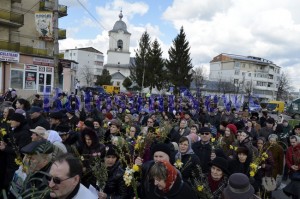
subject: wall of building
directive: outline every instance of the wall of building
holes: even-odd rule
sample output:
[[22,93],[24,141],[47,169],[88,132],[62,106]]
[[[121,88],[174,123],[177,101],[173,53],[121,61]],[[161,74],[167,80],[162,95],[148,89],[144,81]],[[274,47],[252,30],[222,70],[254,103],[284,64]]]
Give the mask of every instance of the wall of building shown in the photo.
[[121,52],[115,51],[117,52],[113,51],[108,51],[107,54],[107,63],[110,64],[129,64],[130,58],[130,53]]

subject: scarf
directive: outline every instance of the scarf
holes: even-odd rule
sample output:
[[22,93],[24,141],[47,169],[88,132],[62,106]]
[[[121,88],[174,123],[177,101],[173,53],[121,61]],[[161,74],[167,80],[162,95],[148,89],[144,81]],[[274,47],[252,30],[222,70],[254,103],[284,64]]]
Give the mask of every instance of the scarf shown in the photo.
[[188,140],[188,148],[186,152],[182,153],[181,153],[179,149],[178,152],[175,156],[175,160],[176,160],[180,159],[181,161],[182,156],[185,155],[190,154],[194,154],[194,152],[191,146],[191,142],[192,144],[191,140],[192,139],[188,137],[189,136],[185,136],[183,137],[187,137]]
[[170,163],[166,161],[162,161],[162,162],[164,165],[167,171],[167,177],[165,181],[166,185],[166,186],[163,190],[164,194],[165,193],[169,191],[171,187],[174,183],[177,177],[177,171]]

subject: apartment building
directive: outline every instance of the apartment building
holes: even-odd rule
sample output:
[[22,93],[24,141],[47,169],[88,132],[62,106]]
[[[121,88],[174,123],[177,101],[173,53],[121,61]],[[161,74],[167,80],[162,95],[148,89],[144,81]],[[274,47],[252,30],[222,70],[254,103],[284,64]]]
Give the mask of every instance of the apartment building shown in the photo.
[[278,87],[280,75],[280,67],[275,64],[271,61],[267,60],[263,58],[251,56],[245,56],[230,54],[222,53],[215,57],[210,61],[210,69],[209,80],[217,81],[232,82],[236,87],[238,93],[249,92],[254,96],[258,98],[263,101],[271,100],[276,98]]
[[[59,4],[57,11],[53,11],[59,0],[0,0],[0,75],[1,79],[0,84],[0,93],[4,92],[10,87],[15,88],[22,97],[26,97],[32,94],[37,93],[43,94],[45,92],[50,92],[54,86],[54,59],[53,61],[55,41],[57,41],[54,37],[55,26],[59,23],[55,20],[55,16],[62,17],[67,16],[67,7]],[[62,29],[58,29],[58,39],[66,39],[66,30]],[[63,69],[60,70],[62,74]]]
[[80,86],[90,86],[94,85],[95,81],[97,80],[97,76],[100,76],[102,73],[104,60],[104,56],[103,53],[92,47],[88,47],[84,48],[80,48],[70,49],[64,50],[64,58],[69,60],[73,60],[79,63],[78,64],[78,65],[76,77],[80,82]]

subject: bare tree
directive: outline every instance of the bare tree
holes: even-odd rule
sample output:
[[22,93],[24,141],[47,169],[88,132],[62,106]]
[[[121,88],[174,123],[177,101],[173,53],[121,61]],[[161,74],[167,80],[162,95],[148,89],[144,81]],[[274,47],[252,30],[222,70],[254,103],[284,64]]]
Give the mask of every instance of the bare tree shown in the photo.
[[279,77],[278,89],[277,92],[276,99],[279,100],[284,100],[284,101],[288,100],[289,94],[289,90],[292,90],[292,87],[291,87],[288,75],[286,73],[282,72]]
[[92,86],[94,82],[95,78],[92,70],[89,66],[85,65],[84,65],[80,71],[81,76],[83,77],[86,82],[87,86]]
[[206,77],[204,73],[205,72],[203,67],[199,66],[193,69],[194,71],[193,78],[195,81],[196,88],[197,87],[201,87],[203,85],[203,81],[207,78]]
[[253,87],[254,87],[252,79],[250,80],[244,81],[244,86],[243,84],[244,90],[248,99],[248,103],[250,98],[250,97],[253,93]]
[[221,93],[223,93],[225,95],[227,93],[234,93],[235,91],[235,86],[231,80],[227,80],[223,79],[220,77],[218,80],[218,85],[217,83],[218,88],[218,92]]

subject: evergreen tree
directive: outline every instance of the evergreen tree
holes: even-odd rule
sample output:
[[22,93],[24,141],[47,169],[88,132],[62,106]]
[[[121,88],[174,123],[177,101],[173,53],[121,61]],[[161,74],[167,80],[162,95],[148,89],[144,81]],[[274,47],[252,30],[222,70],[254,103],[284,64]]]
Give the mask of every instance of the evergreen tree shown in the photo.
[[192,81],[192,74],[190,71],[193,67],[191,61],[190,54],[190,50],[189,43],[186,39],[186,35],[183,29],[183,27],[181,27],[180,32],[177,36],[173,41],[173,47],[170,48],[168,52],[169,56],[169,58],[166,65],[168,72],[168,78],[170,82],[174,85],[174,94],[178,93],[178,91],[179,87],[183,86],[184,87],[189,88]]
[[164,60],[162,57],[162,51],[160,45],[157,40],[156,38],[152,44],[151,43],[151,48],[149,52],[148,61],[149,67],[150,65],[151,69],[152,74],[146,78],[149,82],[150,90],[150,93],[155,86],[158,90],[161,90],[163,87],[166,80],[166,71],[164,67]]
[[135,63],[130,66],[130,79],[137,84],[140,88],[147,87],[149,86],[149,82],[148,78],[151,73],[151,71],[149,71],[149,66],[147,62],[148,60],[148,55],[150,48],[150,37],[146,30],[141,37],[141,38],[139,42],[139,47],[135,52]]
[[126,77],[124,80],[122,85],[128,90],[132,84],[132,82],[129,77]]
[[102,86],[103,85],[112,85],[111,78],[112,80],[112,78],[108,70],[107,69],[103,69],[103,70],[101,75],[97,77],[97,80],[95,84],[98,85]]

